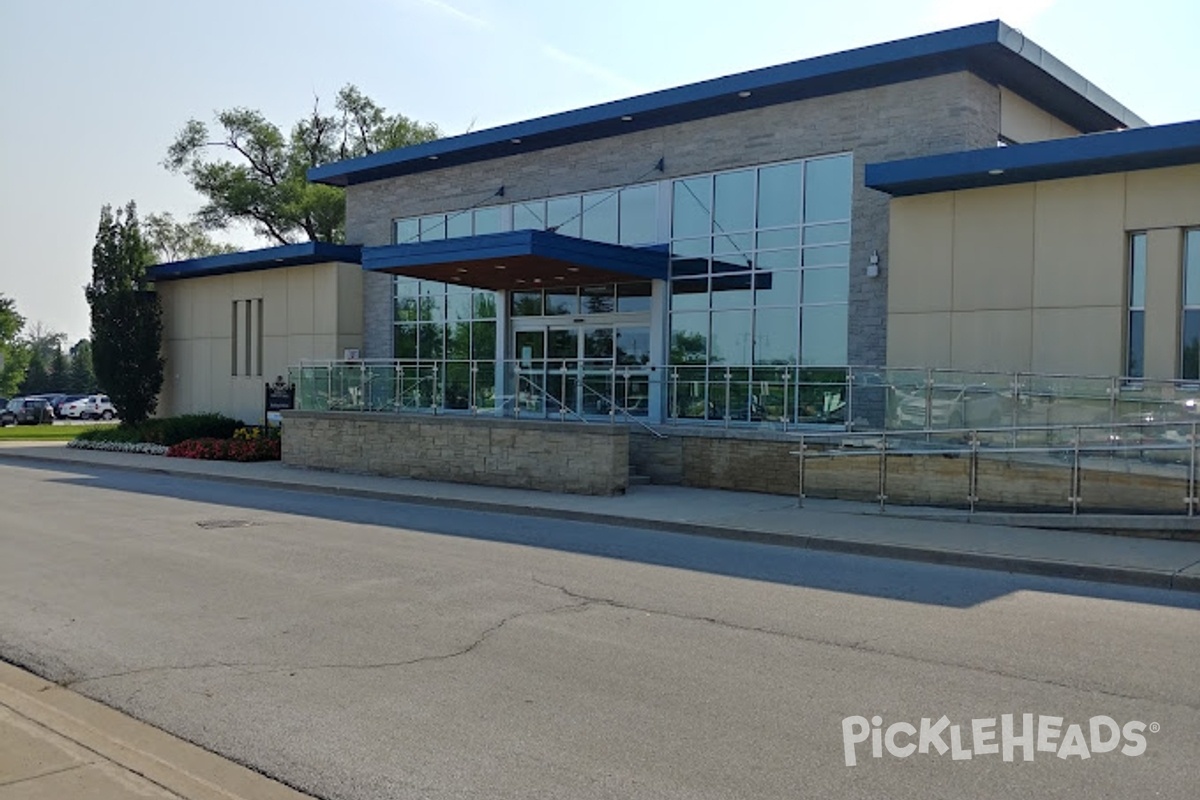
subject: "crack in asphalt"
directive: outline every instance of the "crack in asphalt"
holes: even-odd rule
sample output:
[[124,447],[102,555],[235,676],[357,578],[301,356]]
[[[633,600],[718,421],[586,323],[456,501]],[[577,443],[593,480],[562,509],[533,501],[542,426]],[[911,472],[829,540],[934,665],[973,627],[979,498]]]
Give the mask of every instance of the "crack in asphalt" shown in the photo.
[[73,688],[79,685],[156,672],[185,671],[219,668],[231,669],[246,675],[261,675],[321,670],[367,670],[404,667],[425,663],[443,661],[457,658],[470,654],[509,623],[525,617],[578,610],[589,604],[585,602],[574,602],[543,609],[534,609],[516,612],[508,615],[486,628],[464,646],[449,652],[422,656],[398,661],[387,661],[367,663],[336,663],[297,665],[284,665],[259,662],[207,662],[191,665],[165,665],[146,667],[80,678],[59,684],[65,688]]
[[767,628],[741,624],[708,616],[692,615],[660,609],[639,606],[610,598],[587,595],[560,585],[544,581],[533,575],[533,581],[543,587],[555,589],[569,597],[581,601],[580,608],[596,605],[682,620],[705,623],[738,631],[754,633],[892,658],[926,665],[956,668],[987,675],[1077,691],[1089,692],[1130,701],[1167,703],[1200,712],[1200,705],[1174,699],[1143,697],[1097,687],[1074,684],[1046,678],[1040,678],[969,664],[930,658],[869,646],[870,638],[849,642],[831,640]]

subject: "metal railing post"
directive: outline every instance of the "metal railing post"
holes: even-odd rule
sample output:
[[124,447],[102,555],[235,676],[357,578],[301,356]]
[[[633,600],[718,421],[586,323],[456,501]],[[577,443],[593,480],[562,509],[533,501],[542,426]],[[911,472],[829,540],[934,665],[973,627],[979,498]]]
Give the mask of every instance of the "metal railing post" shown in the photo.
[[798,501],[797,505],[802,508],[804,505],[805,494],[804,490],[805,470],[805,438],[802,433],[799,438],[798,463]]
[[725,428],[728,429],[730,425],[731,409],[731,382],[732,376],[730,370],[727,368],[724,374],[725,388],[725,405],[724,418]]
[[473,416],[477,416],[478,412],[477,399],[477,383],[478,363],[473,358],[470,362],[470,409]]
[[1197,504],[1200,500],[1197,496],[1196,486],[1197,446],[1197,423],[1193,422],[1191,425],[1189,441],[1189,471],[1188,484],[1187,513],[1190,518],[1194,516]]
[[1019,401],[1020,391],[1020,371],[1014,373],[1012,384],[1012,411],[1011,415],[1012,421],[1011,430],[1010,434],[1012,446],[1017,448],[1018,431],[1020,424],[1019,411],[1020,405]]
[[1076,425],[1073,449],[1071,480],[1071,489],[1068,498],[1071,505],[1072,515],[1077,515],[1079,506],[1081,501],[1080,449],[1081,429]]
[[434,363],[432,367],[431,394],[431,412],[436,416],[438,412],[438,376],[439,372],[437,363]]
[[513,411],[513,418],[520,420],[521,404],[520,398],[521,392],[521,364],[518,362],[514,364],[514,381],[513,390],[514,394]]
[[972,515],[975,511],[978,500],[978,480],[979,458],[979,448],[980,442],[976,431],[971,431],[970,436],[970,440],[971,448],[969,466],[969,483],[968,492],[969,510]]
[[791,410],[788,403],[790,376],[788,369],[785,368],[782,375],[783,381],[783,431],[787,432],[791,414]]
[[671,410],[670,415],[671,419],[678,420],[679,416],[678,397],[678,386],[679,378],[678,369],[672,371],[671,380],[671,392],[672,396],[670,400],[669,406]]
[[853,367],[848,365],[846,369],[845,379],[846,415],[844,426],[847,431],[853,430],[854,424],[854,395],[855,393]]
[[884,511],[887,497],[886,491],[887,471],[887,434],[885,430],[881,435],[880,444],[879,475],[879,485],[878,498],[880,506],[880,511]]
[[[934,384],[932,368],[927,368],[926,372],[925,387],[924,429],[927,432],[931,430],[932,422],[932,396]],[[929,438],[927,435],[926,439],[928,442]]]
[[565,421],[566,415],[566,391],[565,391],[567,376],[567,366],[565,361],[562,361],[560,369],[560,387],[559,410],[560,422]]

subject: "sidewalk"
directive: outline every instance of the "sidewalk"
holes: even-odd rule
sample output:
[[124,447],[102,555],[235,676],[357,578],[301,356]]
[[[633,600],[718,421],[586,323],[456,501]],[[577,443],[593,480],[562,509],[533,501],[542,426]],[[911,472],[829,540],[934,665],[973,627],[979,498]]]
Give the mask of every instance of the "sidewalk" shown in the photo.
[[91,800],[127,800],[131,798],[168,798],[175,800],[303,800],[309,797],[230,761],[6,663],[0,662],[0,800],[62,800],[69,797]]
[[808,499],[802,509],[791,497],[669,486],[634,486],[622,497],[596,497],[296,469],[274,462],[243,464],[71,449],[60,443],[7,443],[0,445],[0,464],[40,463],[68,468],[115,468],[231,482],[247,485],[620,525],[823,550],[1187,591],[1200,593],[1200,541],[1118,536],[1093,532],[1100,529],[1137,530],[1151,535],[1181,527],[1200,531],[1200,519],[1141,517],[975,514],[943,509],[889,507],[884,513],[870,503]]

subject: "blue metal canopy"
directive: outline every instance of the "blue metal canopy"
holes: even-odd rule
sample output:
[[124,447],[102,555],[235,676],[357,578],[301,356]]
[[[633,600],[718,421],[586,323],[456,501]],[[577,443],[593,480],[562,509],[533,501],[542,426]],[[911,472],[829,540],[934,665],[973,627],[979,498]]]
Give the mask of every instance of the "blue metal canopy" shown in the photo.
[[332,244],[321,242],[308,242],[255,250],[238,252],[160,264],[149,268],[146,273],[153,281],[165,281],[246,272],[329,262],[360,263],[361,248],[357,246]]
[[434,241],[363,248],[362,256],[363,269],[489,289],[517,289],[659,279],[667,279],[669,255],[665,246],[641,248],[585,240],[548,231],[521,230]]

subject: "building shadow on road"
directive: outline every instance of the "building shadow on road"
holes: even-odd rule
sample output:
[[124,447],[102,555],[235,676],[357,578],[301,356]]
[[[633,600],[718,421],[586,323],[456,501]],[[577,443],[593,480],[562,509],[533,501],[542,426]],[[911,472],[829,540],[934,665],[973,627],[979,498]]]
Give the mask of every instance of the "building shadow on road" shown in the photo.
[[[1185,608],[1200,609],[1200,594],[827,552],[788,546],[715,538],[699,535],[495,512],[474,511],[399,501],[379,500],[127,471],[85,465],[39,464],[22,461],[20,467],[72,473],[76,476],[54,480],[83,489],[138,493],[227,507],[222,515],[234,519],[248,511],[285,514],[532,547],[793,586],[954,608],[967,608],[1022,590]],[[213,515],[209,512],[197,512],[197,525]]]

